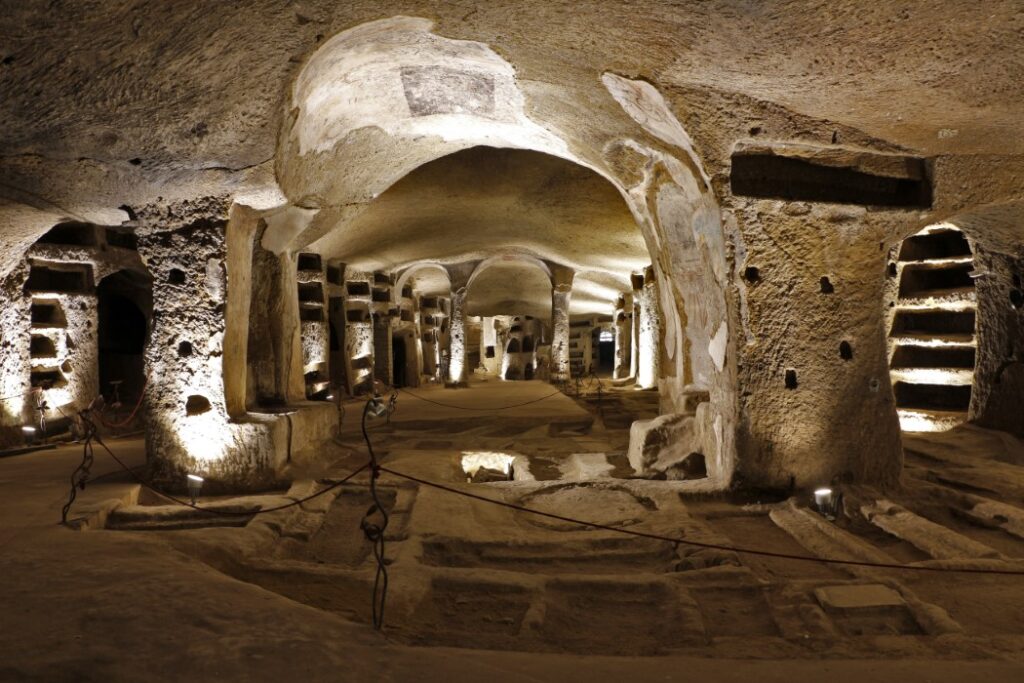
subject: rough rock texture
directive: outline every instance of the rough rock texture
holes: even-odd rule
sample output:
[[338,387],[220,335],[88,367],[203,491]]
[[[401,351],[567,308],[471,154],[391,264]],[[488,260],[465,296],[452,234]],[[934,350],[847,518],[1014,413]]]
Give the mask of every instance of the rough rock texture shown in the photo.
[[1024,258],[1010,256],[977,248],[975,259],[976,268],[985,275],[976,279],[979,318],[974,388],[971,399],[971,420],[983,426],[1007,431],[1024,437],[1024,410],[1021,399],[1024,394],[1024,268]]
[[[260,244],[277,259],[289,259],[312,246],[328,260],[351,255],[365,269],[409,264],[419,256],[454,264],[501,248],[578,265],[573,302],[606,302],[608,314],[626,288],[623,277],[650,262],[659,312],[658,371],[642,384],[659,387],[665,413],[681,412],[689,385],[709,393],[704,431],[709,474],[718,484],[811,485],[836,475],[893,484],[899,465],[898,426],[886,384],[880,302],[883,255],[904,237],[945,219],[961,227],[987,252],[1018,255],[1022,219],[1019,73],[1021,16],[1016,2],[974,3],[933,0],[911,8],[818,0],[763,8],[728,0],[700,3],[575,3],[442,5],[421,1],[282,4],[259,0],[242,6],[187,1],[139,8],[117,0],[99,7],[17,5],[0,18],[6,43],[0,63],[7,92],[0,118],[7,139],[0,164],[0,275],[8,275],[35,239],[62,218],[113,225],[215,195],[222,217],[231,201],[265,213],[269,227]],[[860,172],[919,182],[923,166],[932,185],[932,204],[882,210],[867,202],[807,203],[737,197],[729,184],[733,155],[780,155],[817,173]],[[294,399],[302,344],[296,300],[274,301],[286,315],[273,345],[274,393]],[[1001,413],[991,369],[1012,356],[982,350],[974,415]],[[466,326],[451,319],[453,374],[465,375]],[[442,203],[426,175],[471,181]],[[987,326],[988,306],[979,315],[979,341]],[[522,181],[502,185],[500,169]],[[443,364],[444,341],[435,340],[438,364]],[[836,352],[843,341],[853,350],[849,359]],[[832,291],[814,290],[825,276]],[[1015,383],[1013,364],[1002,375]]]
[[[254,488],[274,479],[273,452],[268,427],[260,424],[240,424],[229,421],[225,402],[223,376],[223,348],[225,292],[225,221],[221,212],[194,211],[182,206],[182,217],[156,220],[140,235],[139,249],[154,277],[154,302],[153,327],[146,355],[147,371],[157,379],[148,391],[145,406],[147,417],[147,447],[155,479],[171,488],[182,488],[184,473],[197,473],[209,479],[212,488]],[[172,277],[172,269],[183,272],[185,278]]]
[[698,422],[692,415],[677,414],[661,415],[651,420],[639,420],[634,422],[630,430],[630,441],[627,456],[630,464],[638,474],[647,475],[665,470],[684,461],[689,456],[700,448],[701,443]]
[[552,331],[551,352],[552,374],[553,378],[565,380],[569,378],[570,351],[569,346],[569,314],[572,291],[569,283],[554,286],[552,293]]
[[[745,390],[741,402],[743,421],[740,470],[743,477],[785,487],[793,479],[798,485],[813,486],[847,473],[858,480],[894,481],[901,468],[899,430],[888,373],[883,310],[886,252],[879,249],[896,223],[915,220],[901,211],[868,213],[862,209],[754,200],[736,213],[743,236],[744,257],[736,269],[757,269],[736,285],[743,289],[743,343],[740,349],[740,381]],[[844,340],[852,349],[852,359],[843,359],[839,347]]]
[[5,276],[0,284],[0,402],[0,423],[3,427],[3,442],[14,443],[21,440],[20,426],[22,421],[31,417],[27,411],[30,404],[28,393],[30,389],[29,329],[31,318],[31,298],[22,291],[28,275],[28,262],[23,262]]

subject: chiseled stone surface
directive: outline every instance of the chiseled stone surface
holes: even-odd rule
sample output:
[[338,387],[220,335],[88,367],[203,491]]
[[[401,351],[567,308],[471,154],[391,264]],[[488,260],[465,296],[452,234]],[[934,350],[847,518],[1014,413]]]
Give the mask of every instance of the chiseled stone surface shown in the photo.
[[826,586],[814,589],[814,594],[823,608],[836,611],[852,611],[903,607],[907,604],[898,592],[887,586],[879,584],[862,584],[860,585],[846,585]]

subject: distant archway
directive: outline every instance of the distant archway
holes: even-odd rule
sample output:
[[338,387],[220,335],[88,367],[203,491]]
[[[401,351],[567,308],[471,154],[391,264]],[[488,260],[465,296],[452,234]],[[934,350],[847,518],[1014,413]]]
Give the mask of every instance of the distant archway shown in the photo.
[[97,287],[98,310],[98,348],[99,390],[109,404],[116,398],[125,404],[134,403],[142,393],[145,382],[144,352],[149,336],[149,322],[152,312],[152,287],[150,279],[132,271],[122,270],[104,278]]

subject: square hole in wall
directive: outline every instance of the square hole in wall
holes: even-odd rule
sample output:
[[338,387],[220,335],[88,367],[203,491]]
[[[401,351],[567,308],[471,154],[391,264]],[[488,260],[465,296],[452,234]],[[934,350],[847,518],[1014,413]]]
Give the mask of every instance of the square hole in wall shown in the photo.
[[320,272],[322,269],[322,261],[320,255],[313,253],[299,253],[297,260],[297,268],[301,271],[313,271]]
[[370,318],[368,310],[361,308],[355,308],[346,310],[346,321],[352,323],[360,323],[369,322],[369,318]]
[[125,230],[112,228],[105,229],[105,238],[108,245],[113,247],[134,250],[138,250],[138,241],[136,235],[129,230]]
[[92,224],[77,222],[65,222],[56,225],[39,239],[37,243],[71,246],[96,246],[96,237],[95,228]]
[[30,343],[30,354],[33,359],[40,358],[42,359],[55,358],[57,354],[56,347],[52,339],[48,337],[40,335],[32,335]]
[[334,266],[328,266],[326,273],[327,280],[330,284],[341,285],[342,283],[342,273],[341,268]]
[[91,267],[86,265],[48,266],[33,264],[25,287],[27,291],[53,293],[86,293],[93,290],[92,275]]
[[66,320],[59,302],[53,301],[33,301],[31,308],[31,322],[33,327],[66,327]]
[[322,285],[318,282],[306,282],[302,283],[298,283],[298,298],[300,303],[322,303],[324,299]]
[[369,296],[371,292],[369,283],[364,281],[349,281],[346,285],[347,292],[350,296],[354,296],[362,297]]
[[309,307],[300,309],[300,321],[307,322],[323,322],[324,319],[323,310],[320,308]]

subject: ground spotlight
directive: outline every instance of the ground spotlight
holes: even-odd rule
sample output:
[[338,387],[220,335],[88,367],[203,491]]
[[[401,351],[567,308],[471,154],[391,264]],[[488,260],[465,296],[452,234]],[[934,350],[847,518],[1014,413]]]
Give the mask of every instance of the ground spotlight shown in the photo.
[[37,434],[37,428],[33,426],[29,425],[25,425],[21,428],[25,440],[27,445],[31,445],[35,442]]
[[192,505],[195,505],[201,491],[204,480],[202,477],[194,474],[187,474],[187,482],[188,492]]
[[823,487],[815,490],[814,495],[815,505],[820,514],[831,521],[835,520],[837,516],[839,496],[830,487]]

